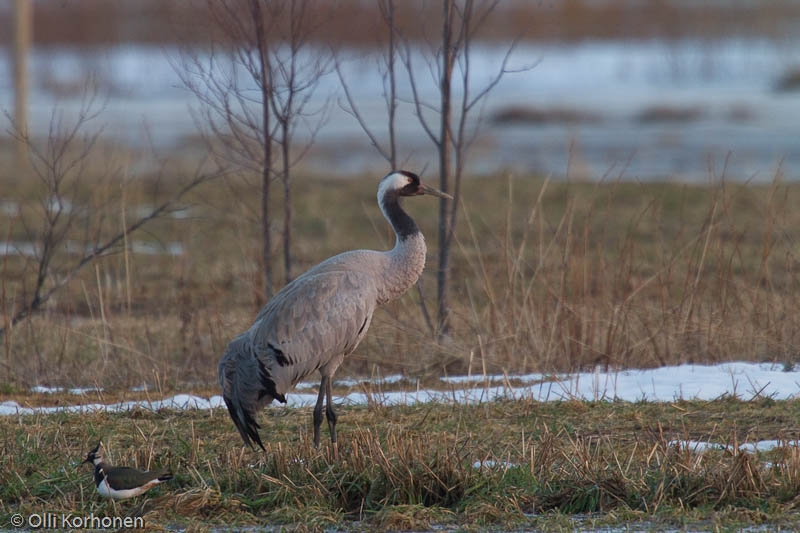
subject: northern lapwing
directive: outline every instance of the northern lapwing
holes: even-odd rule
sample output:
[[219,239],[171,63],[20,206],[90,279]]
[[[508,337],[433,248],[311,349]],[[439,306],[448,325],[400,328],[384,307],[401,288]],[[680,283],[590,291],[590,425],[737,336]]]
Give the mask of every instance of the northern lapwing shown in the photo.
[[173,475],[167,472],[142,471],[128,467],[112,466],[104,462],[100,448],[103,443],[99,444],[89,452],[83,463],[92,463],[94,467],[94,483],[99,494],[104,497],[120,500],[137,496],[142,494],[159,483],[172,479]]

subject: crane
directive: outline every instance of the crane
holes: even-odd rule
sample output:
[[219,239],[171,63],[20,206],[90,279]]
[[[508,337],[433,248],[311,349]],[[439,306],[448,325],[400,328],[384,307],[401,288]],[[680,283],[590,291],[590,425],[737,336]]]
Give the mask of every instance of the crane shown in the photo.
[[402,296],[417,281],[424,268],[426,252],[425,240],[415,221],[404,211],[400,203],[400,198],[425,194],[452,200],[450,195],[424,184],[416,174],[403,170],[395,170],[386,175],[379,184],[377,198],[380,209],[396,234],[395,246],[389,251],[355,250],[341,253],[318,264],[293,280],[276,293],[260,311],[251,327],[229,343],[219,364],[219,378],[225,404],[245,444],[254,449],[253,443],[264,449],[258,430],[257,413],[275,400],[285,404],[287,390],[317,370],[321,376],[319,392],[313,413],[314,445],[319,446],[323,399],[333,449],[337,450],[336,424],[337,416],[332,405],[331,379],[345,357],[352,353],[366,334],[376,307]]

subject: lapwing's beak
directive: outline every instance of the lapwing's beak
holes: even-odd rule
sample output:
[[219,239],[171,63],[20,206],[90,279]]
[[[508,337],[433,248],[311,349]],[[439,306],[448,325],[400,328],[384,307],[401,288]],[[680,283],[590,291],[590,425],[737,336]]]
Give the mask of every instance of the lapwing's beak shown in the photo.
[[429,186],[423,183],[420,183],[417,194],[421,195],[426,194],[446,199],[453,200],[452,196],[439,190]]

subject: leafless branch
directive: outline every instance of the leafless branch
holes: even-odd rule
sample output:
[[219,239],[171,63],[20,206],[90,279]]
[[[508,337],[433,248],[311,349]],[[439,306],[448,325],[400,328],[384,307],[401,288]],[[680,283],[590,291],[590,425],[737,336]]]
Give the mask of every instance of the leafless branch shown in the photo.
[[[337,57],[334,64],[334,69],[337,74],[347,102],[347,107],[340,100],[338,104],[340,108],[355,118],[362,130],[368,138],[371,144],[383,158],[390,162],[392,159],[392,152],[384,148],[363,117],[351,93],[350,88],[342,72],[339,58]],[[394,134],[390,133],[392,139]],[[393,130],[390,125],[390,132]]]
[[419,93],[417,86],[416,78],[414,74],[411,48],[409,42],[406,40],[401,48],[402,51],[400,55],[402,63],[404,64],[408,76],[408,80],[412,91],[412,103],[415,108],[415,113],[419,121],[421,126],[432,142],[440,150],[441,141],[425,118],[422,110],[426,105]]
[[[422,58],[427,62],[431,77],[439,89],[439,101],[436,105],[423,102],[418,86],[412,58],[413,52],[408,40],[404,41],[400,56],[408,76],[415,113],[421,126],[439,152],[440,188],[446,192],[452,192],[454,199],[451,205],[444,201],[440,202],[439,223],[439,267],[437,272],[438,286],[438,322],[440,334],[447,333],[449,311],[449,254],[456,226],[461,190],[461,183],[468,150],[478,133],[482,116],[482,109],[487,97],[500,82],[504,75],[513,71],[508,68],[509,60],[516,47],[518,40],[514,40],[505,53],[496,74],[475,93],[471,76],[472,45],[479,31],[497,7],[499,0],[493,0],[486,2],[443,0],[440,40],[435,44],[428,38],[428,54],[421,49]],[[457,116],[452,115],[452,95],[454,67],[457,67],[460,83],[461,95]],[[438,115],[439,129],[436,133],[423,114],[429,109]],[[469,132],[467,128],[469,117],[479,105],[481,111],[475,124]]]
[[[330,54],[312,46],[315,33],[327,19],[323,10],[312,8],[313,0],[206,0],[213,22],[222,35],[221,43],[213,43],[209,56],[201,57],[190,51],[184,52],[184,59],[176,69],[185,85],[197,98],[203,110],[197,116],[216,158],[221,162],[234,168],[259,174],[261,191],[262,259],[267,296],[271,295],[273,280],[271,227],[274,216],[270,209],[271,181],[279,179],[283,187],[283,246],[284,268],[288,281],[291,277],[291,233],[292,213],[291,184],[292,168],[310,149],[327,117],[327,102],[315,110],[308,108],[320,79],[330,71]],[[309,130],[306,144],[296,149],[299,126]]]
[[[214,176],[201,172],[202,162],[195,175],[174,194],[147,214],[137,219],[109,238],[103,239],[105,213],[102,205],[99,210],[84,204],[80,197],[81,188],[94,188],[86,180],[86,166],[102,130],[89,131],[90,123],[100,115],[95,90],[90,86],[87,90],[77,116],[71,124],[66,123],[61,112],[57,110],[52,113],[47,140],[39,144],[12,120],[12,134],[25,145],[30,156],[30,167],[41,183],[39,202],[41,210],[31,218],[23,213],[20,217],[25,233],[35,245],[32,260],[35,274],[30,292],[26,291],[21,307],[4,320],[0,336],[42,308],[54,294],[70,283],[81,270],[122,242],[132,234],[143,229],[149,222],[169,212],[188,192]],[[78,251],[80,258],[71,261],[56,255],[59,250]],[[83,235],[83,241],[71,241],[78,233]],[[105,204],[110,204],[110,198],[104,198]],[[119,179],[113,173],[108,178]]]

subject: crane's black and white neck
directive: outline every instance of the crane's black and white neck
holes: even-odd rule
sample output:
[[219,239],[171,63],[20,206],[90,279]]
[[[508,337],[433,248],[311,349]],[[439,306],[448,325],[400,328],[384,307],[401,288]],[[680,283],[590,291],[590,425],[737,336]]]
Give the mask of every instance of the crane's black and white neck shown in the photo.
[[411,236],[421,233],[416,223],[402,208],[399,201],[400,197],[417,195],[420,185],[420,178],[412,172],[400,170],[391,172],[383,178],[379,186],[377,196],[379,206],[386,219],[390,222],[399,240],[404,240]]
[[424,268],[426,255],[426,246],[424,237],[416,223],[401,206],[400,198],[427,194],[451,200],[449,195],[423,184],[417,174],[403,170],[394,170],[384,177],[379,186],[377,196],[379,207],[396,234],[395,247],[387,253],[389,260],[388,268],[384,270],[385,282],[381,302],[392,300],[401,295],[416,282]]

